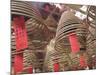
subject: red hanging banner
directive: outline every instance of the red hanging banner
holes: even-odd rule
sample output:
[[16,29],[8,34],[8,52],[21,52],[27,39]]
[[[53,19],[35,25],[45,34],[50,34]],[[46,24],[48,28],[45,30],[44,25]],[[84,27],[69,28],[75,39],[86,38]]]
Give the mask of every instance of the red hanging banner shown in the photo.
[[54,72],[59,72],[59,63],[55,63],[54,66]]
[[70,33],[68,37],[70,42],[71,48],[73,53],[77,53],[80,49],[77,37],[77,35],[73,33],[71,33],[71,35]]
[[28,47],[27,38],[27,34],[25,26],[24,16],[20,16],[13,18],[13,24],[16,38],[16,50],[18,51],[24,49]]
[[14,69],[15,73],[22,72],[23,68],[23,54],[17,54],[19,55],[15,55],[14,60]]

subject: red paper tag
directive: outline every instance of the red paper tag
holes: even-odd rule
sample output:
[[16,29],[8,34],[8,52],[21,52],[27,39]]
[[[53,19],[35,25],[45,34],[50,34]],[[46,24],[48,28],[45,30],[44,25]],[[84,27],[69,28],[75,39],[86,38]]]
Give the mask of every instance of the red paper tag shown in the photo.
[[24,16],[19,16],[21,17],[15,17],[13,20],[13,24],[16,38],[16,50],[18,51],[24,49],[28,47],[27,36],[26,28],[25,27]]
[[86,65],[86,61],[84,56],[80,56],[80,65],[81,67],[85,67]]
[[69,34],[69,37],[68,35],[71,47],[73,53],[77,53],[80,49],[78,41],[77,36],[76,34]]
[[32,74],[33,72],[33,68],[31,67],[27,69],[28,73]]
[[55,63],[54,66],[54,72],[58,72],[59,70],[59,63]]
[[22,72],[23,68],[23,54],[17,54],[19,55],[15,55],[14,62],[14,69],[15,73]]

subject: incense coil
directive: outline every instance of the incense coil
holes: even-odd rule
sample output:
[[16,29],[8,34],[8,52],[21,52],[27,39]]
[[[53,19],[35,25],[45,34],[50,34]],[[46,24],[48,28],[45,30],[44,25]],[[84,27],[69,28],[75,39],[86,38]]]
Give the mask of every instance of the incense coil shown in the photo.
[[37,32],[37,28],[39,31],[40,29],[42,33],[43,32],[44,35],[47,39],[48,37],[48,41],[51,37],[52,36],[48,36],[46,35],[50,34],[50,32],[47,26],[46,27],[46,23],[44,23],[44,20],[43,20],[41,15],[39,11],[35,5],[34,5],[30,2],[24,1],[26,2],[20,1],[12,1],[11,4],[11,14],[14,15],[22,15],[26,17],[31,18],[26,22],[26,26],[27,30],[29,36],[30,35]]
[[37,18],[41,19],[40,16],[41,16],[38,10],[35,6],[33,6],[31,2],[24,1],[26,2],[20,1],[12,1],[11,4],[11,14],[20,15],[26,16],[29,17],[39,19]]
[[[43,22],[42,16],[41,15],[38,9],[30,2],[24,1],[26,2],[20,1],[12,1],[11,4],[11,14],[14,15],[22,15],[26,17],[33,18],[31,19],[30,19],[26,24],[27,29],[28,27],[27,31],[31,33],[30,34],[35,30],[38,28],[38,29],[42,29],[42,30],[46,28],[44,25],[45,25]],[[27,24],[30,23],[29,21],[31,21],[31,23],[32,24]],[[34,21],[35,24],[33,24]]]
[[25,68],[28,67],[32,66],[32,62],[31,57],[32,59],[31,54],[31,52],[30,54],[31,50],[24,50],[23,55],[23,64]]
[[36,54],[35,56],[34,51],[29,48],[29,49],[24,50],[23,55],[23,62],[24,68],[31,67],[29,66],[34,67],[35,66],[36,60]]
[[56,32],[57,24],[57,22],[52,15],[51,16],[50,14],[44,22],[48,28],[51,32]]
[[89,31],[94,38],[96,37],[95,33],[96,35],[95,31],[96,33],[96,6],[89,6],[87,10],[88,11],[87,18],[86,23],[87,21],[88,29]]
[[[56,36],[56,42],[61,40],[61,39],[65,38],[67,34],[71,33],[76,31],[77,28],[80,24],[80,20],[75,17],[73,13],[69,12],[64,12],[61,17],[60,21],[58,25]],[[70,15],[71,15],[71,16],[70,17]]]
[[[35,66],[36,58],[36,57],[33,50],[34,50],[33,45],[30,43],[28,43],[28,48],[23,50],[24,51],[18,52],[16,52],[16,50],[15,37],[14,32],[13,32],[11,40],[12,44],[11,42],[11,49],[12,59],[12,63],[14,63],[13,59],[14,60],[13,56],[14,58],[14,55],[21,53],[23,53],[23,63],[24,69],[29,67],[32,66],[32,67]],[[29,42],[29,39],[28,40]]]
[[[62,40],[67,39],[68,34],[70,33],[74,33],[78,35],[79,37],[81,33],[83,37],[85,34],[86,36],[87,31],[86,33],[86,29],[83,24],[83,26],[82,27],[82,23],[80,19],[79,20],[76,16],[75,17],[73,13],[69,12],[64,12],[62,15],[58,25],[57,31],[55,39],[56,40],[55,43],[55,49],[60,51],[61,50],[64,49],[64,47],[61,49],[60,45],[61,46],[60,42],[61,44],[62,42]],[[66,43],[69,43],[69,41],[66,41]]]
[[[87,48],[89,50],[89,49],[95,51],[96,45],[95,43],[96,42],[96,7],[95,6],[89,6],[87,11],[88,11],[88,15],[87,15],[88,34],[87,34],[87,37],[86,40],[87,40]],[[90,16],[92,20],[90,20]],[[93,48],[94,47],[94,48]],[[94,50],[93,50],[94,49]]]
[[11,42],[11,47],[12,49],[16,49],[15,37],[15,33],[12,33],[11,40],[12,44]]
[[42,24],[40,24],[42,23],[35,19],[30,18],[32,19],[29,19],[26,23],[27,33],[29,34],[33,34],[33,32],[37,29],[42,30],[46,27]]
[[[94,28],[95,28],[96,20],[96,6],[89,6],[87,10],[88,11],[87,18],[87,24],[88,22],[90,26]],[[92,20],[90,20],[91,17]]]
[[[30,58],[29,59],[33,62],[29,62],[32,63],[33,66],[36,61],[36,56],[34,52],[35,48],[32,43],[31,39],[28,39],[29,43],[28,41],[28,50],[26,50],[30,52],[29,53]],[[26,53],[27,55],[27,52]],[[33,60],[33,58],[34,58],[34,59]]]
[[87,52],[86,50],[88,57],[88,63],[87,61],[89,68],[93,69],[93,66],[95,69],[96,65],[92,65],[94,61],[96,58],[96,57],[93,59],[93,56],[96,56],[96,42],[96,38],[95,38],[90,34],[88,32],[88,35],[86,39],[86,48]]
[[[56,43],[54,41],[55,41],[55,39],[53,39],[48,46],[47,48],[46,58],[45,58],[45,62],[44,65],[47,69],[49,68],[49,71],[53,71],[53,64],[56,63],[56,59],[59,59],[57,61],[60,64],[62,63],[65,62],[65,65],[68,62],[69,65],[68,66],[70,67],[70,63],[69,62],[71,61],[69,59],[67,59],[68,58],[68,54],[67,53],[70,53],[65,50],[62,50],[62,45],[59,45],[59,47],[61,50],[59,52],[58,51],[54,49],[54,44]],[[61,70],[61,66],[60,66],[60,70]],[[47,68],[47,67],[49,67]],[[49,72],[47,71],[47,72]],[[66,62],[65,62],[66,61]]]
[[[96,6],[88,6],[87,13],[88,11],[86,22],[88,33],[87,31],[86,42],[86,50],[88,58],[87,63],[89,67],[89,68],[94,69],[96,67],[96,65],[92,65],[96,58],[93,59],[93,56],[96,56]],[[94,67],[94,68],[93,68],[93,67]]]
[[77,36],[80,46],[80,50],[82,50],[86,51],[86,40],[87,34],[88,32],[85,24],[81,24],[83,25],[80,25],[76,31]]
[[[20,1],[12,1],[11,4],[11,14],[14,15],[22,15],[26,17],[27,17],[31,18],[27,21],[26,21],[25,25],[26,24],[27,33],[28,35],[32,35],[42,32],[44,32],[42,33],[46,35],[43,35],[47,38],[48,38],[47,34],[50,34],[48,29],[44,23],[43,24],[43,20],[41,16],[41,15],[36,7],[34,6],[33,5],[31,2],[27,2],[26,0],[26,2]],[[31,40],[33,40],[32,38]],[[40,38],[39,40],[41,40]],[[29,37],[30,39],[30,36]]]
[[11,45],[11,59],[12,57],[11,62],[13,66],[14,60],[14,55],[13,54],[15,53],[16,49],[15,39],[15,35],[12,31],[11,42],[12,42]]
[[[24,68],[29,67],[31,65],[33,65],[31,64],[35,62],[31,62],[34,61],[30,59],[33,58],[32,55],[31,53],[30,55],[30,45],[31,45],[33,44],[28,44],[29,48],[25,49],[24,50],[24,51],[17,52],[16,49],[15,34],[14,30],[12,33],[11,40],[11,51],[12,59],[12,63],[14,63],[13,59],[14,61],[14,56],[17,54],[23,53],[23,57],[24,61],[23,59]],[[13,30],[13,27],[12,28]],[[28,40],[29,40],[29,39],[28,38]],[[31,60],[32,61],[30,61],[30,60]],[[26,61],[26,62],[25,63],[25,61]]]
[[86,25],[87,25],[89,34],[92,34],[90,35],[94,38],[96,38],[96,6],[88,6],[87,12],[88,14],[87,13]]
[[[48,36],[48,34],[50,34],[50,31],[47,26],[43,21],[40,21],[36,19],[33,19],[33,18],[29,19],[28,21],[27,20],[25,24],[26,24],[27,31],[28,35],[38,34],[37,33],[43,33],[44,35],[42,35],[44,37],[46,38],[46,40],[50,40],[51,37],[51,35]],[[41,35],[41,34],[40,35]]]
[[[70,43],[67,36],[69,35],[67,34],[74,33],[78,36],[79,42],[81,47],[83,48],[86,46],[84,46],[86,43],[85,39],[84,41],[82,37],[86,36],[87,32],[85,25],[83,25],[81,20],[76,17],[71,13],[68,13],[66,12],[62,14],[60,21],[58,25],[57,31],[55,39],[55,50],[60,51],[58,52],[65,51],[68,56],[68,57],[66,57],[71,59],[68,59],[67,60],[69,64],[70,69],[68,70],[72,69],[73,71],[73,66],[75,66],[78,70],[79,64],[79,58],[78,58],[76,53],[76,58],[75,58],[72,56],[72,59],[71,56],[68,55],[72,55],[73,54],[69,54],[71,53]],[[66,41],[65,44],[67,44],[65,48],[64,46],[64,41],[63,43],[64,39]]]

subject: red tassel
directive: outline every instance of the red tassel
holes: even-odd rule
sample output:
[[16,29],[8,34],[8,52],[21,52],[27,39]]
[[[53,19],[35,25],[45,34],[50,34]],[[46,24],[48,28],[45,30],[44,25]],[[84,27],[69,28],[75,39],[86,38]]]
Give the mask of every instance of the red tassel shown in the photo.
[[69,36],[70,45],[71,43],[71,48],[73,53],[77,53],[80,49],[78,41],[77,36],[76,34],[71,34],[73,33],[69,34],[68,38]]
[[14,28],[16,39],[16,50],[19,51],[19,50],[27,48],[28,45],[27,40],[27,34],[25,26],[24,16],[19,16],[21,17],[15,17],[13,20]]
[[54,72],[58,72],[59,70],[59,63],[55,63],[54,66]]
[[19,55],[15,55],[14,62],[14,69],[15,73],[22,72],[23,68],[23,54],[17,54]]

